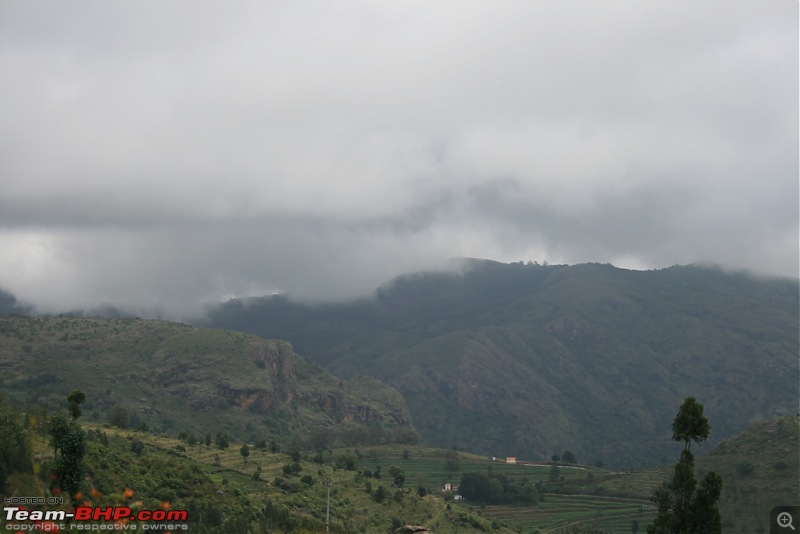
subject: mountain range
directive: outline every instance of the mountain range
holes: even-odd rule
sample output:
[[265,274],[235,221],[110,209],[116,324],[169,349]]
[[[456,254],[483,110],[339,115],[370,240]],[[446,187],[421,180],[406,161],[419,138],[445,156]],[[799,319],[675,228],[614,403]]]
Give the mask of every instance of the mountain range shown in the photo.
[[458,272],[423,272],[400,277],[378,289],[372,297],[342,303],[304,304],[280,295],[232,300],[213,308],[195,324],[249,332],[263,337],[283,339],[345,382],[369,377],[386,383],[405,398],[413,423],[424,443],[445,448],[455,447],[494,456],[517,456],[541,461],[569,449],[583,462],[625,467],[666,464],[675,455],[670,430],[675,409],[684,397],[693,396],[703,403],[712,426],[711,446],[761,420],[798,411],[798,279],[763,277],[698,265],[643,271],[620,269],[607,264],[547,265],[464,260]]

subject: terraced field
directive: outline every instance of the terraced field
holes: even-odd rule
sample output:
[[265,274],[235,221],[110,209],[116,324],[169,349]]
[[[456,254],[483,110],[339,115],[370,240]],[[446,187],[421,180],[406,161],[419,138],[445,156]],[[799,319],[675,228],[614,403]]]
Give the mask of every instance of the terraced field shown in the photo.
[[448,465],[448,454],[453,459],[453,452],[419,447],[381,447],[361,451],[360,468],[373,470],[379,464],[384,472],[392,465],[400,467],[405,473],[407,486],[424,486],[430,491],[439,491],[446,482],[458,483],[463,473],[469,472],[486,473],[490,470],[513,479],[527,478],[542,488],[542,501],[534,506],[506,505],[474,505],[475,512],[488,519],[499,522],[522,533],[556,533],[568,528],[590,525],[610,533],[629,533],[634,521],[638,522],[641,532],[656,516],[648,498],[664,479],[662,471],[653,471],[630,473],[615,473],[586,466],[558,465],[558,480],[550,481],[551,465],[522,462],[513,464],[465,453],[458,452],[458,469],[454,471],[452,462]]
[[605,532],[630,532],[633,521],[637,521],[642,529],[654,519],[655,511],[642,509],[643,506],[650,506],[649,502],[644,500],[589,496],[585,495],[563,495],[547,494],[543,502],[534,507],[496,506],[487,506],[483,508],[482,515],[487,518],[499,521],[523,533],[539,533],[556,532],[567,527],[588,524],[601,529]]

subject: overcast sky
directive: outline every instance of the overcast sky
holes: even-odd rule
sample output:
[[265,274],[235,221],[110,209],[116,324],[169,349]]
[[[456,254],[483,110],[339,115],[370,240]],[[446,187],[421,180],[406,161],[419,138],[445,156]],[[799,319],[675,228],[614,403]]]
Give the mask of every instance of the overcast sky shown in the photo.
[[398,273],[440,266],[450,257],[468,256],[508,261],[609,262],[628,268],[655,268],[703,261],[779,275],[798,276],[798,4],[797,0],[458,1],[68,1],[0,0],[0,286],[47,311],[109,303],[181,314],[211,300],[279,291],[304,299],[332,299],[364,294]]

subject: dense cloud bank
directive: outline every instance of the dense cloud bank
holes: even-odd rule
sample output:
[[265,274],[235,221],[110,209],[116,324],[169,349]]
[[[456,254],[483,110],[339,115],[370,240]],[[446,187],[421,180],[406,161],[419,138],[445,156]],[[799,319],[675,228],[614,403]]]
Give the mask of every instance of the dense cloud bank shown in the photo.
[[228,296],[285,292],[304,299],[334,299],[364,294],[398,273],[443,266],[448,257],[466,256],[573,263],[599,260],[637,269],[703,261],[796,277],[798,264],[797,4],[792,2],[690,2],[556,3],[506,2],[290,3],[180,1],[165,3],[84,1],[80,5],[27,1],[0,4],[0,68],[4,74],[0,172],[0,284],[22,300],[49,309],[115,304],[179,315]]

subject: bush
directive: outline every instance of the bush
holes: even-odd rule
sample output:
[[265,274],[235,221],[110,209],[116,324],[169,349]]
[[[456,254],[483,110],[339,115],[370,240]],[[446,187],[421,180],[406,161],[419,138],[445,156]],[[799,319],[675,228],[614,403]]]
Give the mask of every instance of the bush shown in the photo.
[[127,409],[117,404],[113,406],[109,411],[108,416],[109,423],[113,426],[123,429],[129,428],[130,420],[130,415]]

